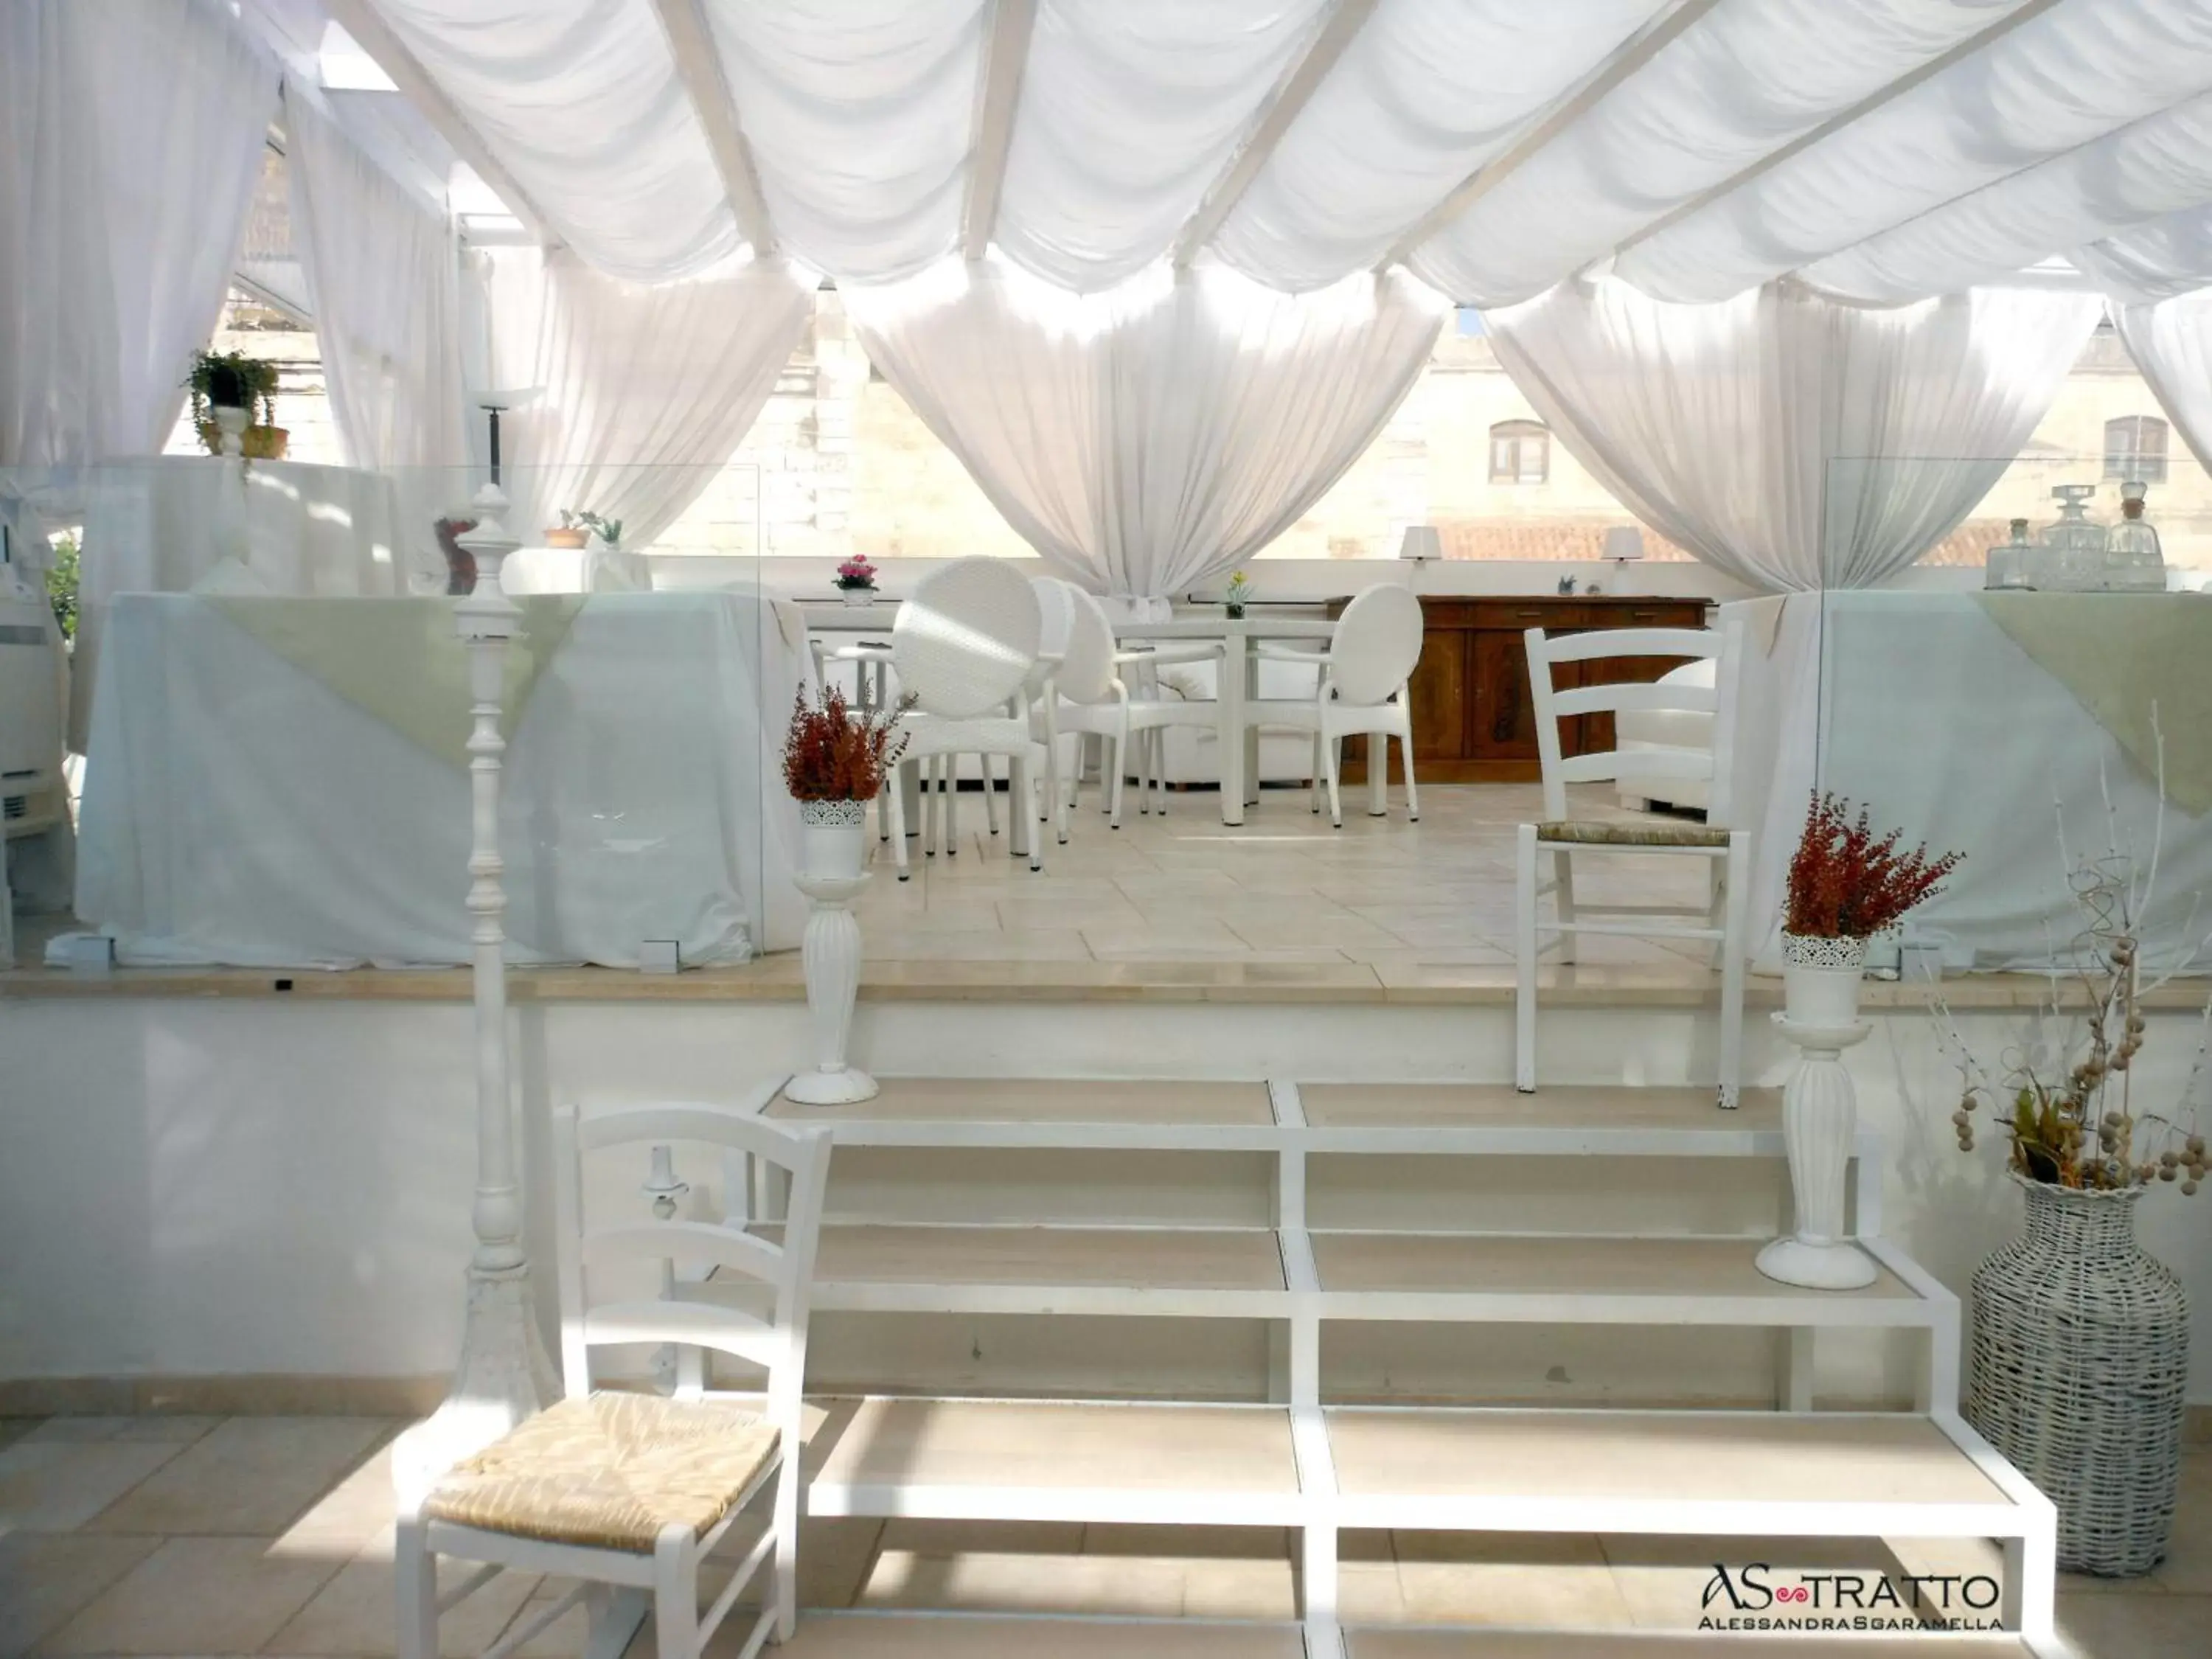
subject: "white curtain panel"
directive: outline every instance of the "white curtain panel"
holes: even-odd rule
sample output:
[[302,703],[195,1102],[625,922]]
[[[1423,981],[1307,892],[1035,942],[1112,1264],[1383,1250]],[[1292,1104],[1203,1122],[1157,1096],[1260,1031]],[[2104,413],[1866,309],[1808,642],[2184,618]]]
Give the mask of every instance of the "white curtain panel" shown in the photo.
[[373,161],[344,135],[311,92],[288,86],[283,104],[293,216],[333,416],[349,462],[356,467],[422,480],[434,470],[465,468],[471,457],[464,391],[458,247],[448,219]]
[[1103,595],[1158,601],[1232,567],[1285,532],[1370,446],[1427,362],[1445,308],[1435,294],[1402,272],[1363,276],[1304,297],[1284,296],[1215,264],[1171,273],[1163,267],[1105,295],[1073,297],[1000,262],[948,265],[897,288],[846,290],[846,306],[869,357],[967,467],[1002,514],[1056,571]]
[[565,244],[608,275],[640,282],[669,281],[702,274],[727,262],[744,245],[703,128],[679,78],[653,0],[370,0],[370,3],[537,205]]
[[2016,0],[1761,0],[1717,7],[1411,255],[1415,272],[1464,303],[1498,307],[1528,299],[1662,217],[2014,10]]
[[2200,458],[2212,457],[2212,289],[2154,303],[2115,304],[2112,308],[2116,325],[2146,381],[2192,453]]
[[720,276],[652,287],[631,286],[599,274],[567,254],[510,247],[485,254],[493,380],[500,386],[543,387],[539,398],[503,418],[504,485],[514,505],[509,527],[527,542],[568,508],[623,520],[625,545],[642,549],[675,520],[726,463],[756,420],[812,315],[813,285],[779,264],[744,264]]
[[838,277],[878,282],[915,273],[950,251],[958,240],[984,36],[991,8],[976,0],[702,0],[781,249]]
[[1573,4],[1530,4],[1528,0],[1382,0],[1261,169],[1212,246],[1218,257],[1266,284],[1294,291],[1313,289],[1377,264],[1395,241],[1662,9],[1662,0],[1578,0]]
[[2098,0],[2056,5],[1833,134],[1620,253],[1614,272],[1659,299],[1694,302],[1725,298],[1894,228],[1966,192],[2017,173],[2212,88],[2212,9],[2199,0]]
[[2212,95],[2199,97],[1975,192],[1802,270],[1802,280],[1834,293],[1878,302],[1893,302],[2000,279],[2057,251],[2074,248],[2203,204],[2212,197]]
[[1714,305],[1669,306],[1613,279],[1568,283],[1524,305],[1486,313],[1500,362],[1573,454],[1637,516],[1735,579],[1765,592],[1871,586],[1904,568],[1957,526],[1996,482],[2033,430],[2094,326],[2101,304],[2094,295],[2043,290],[1984,290],[1887,311],[1843,304],[1792,284],[1771,284]]
[[1040,0],[1008,151],[994,236],[999,250],[1024,268],[1080,293],[1110,288],[1167,252],[1224,167],[1261,104],[1307,46],[1327,9],[1322,0],[1221,0],[1199,6],[1188,0]]
[[65,465],[158,453],[175,421],[191,355],[212,332],[229,282],[277,97],[276,66],[216,0],[13,0],[0,8],[0,465]]

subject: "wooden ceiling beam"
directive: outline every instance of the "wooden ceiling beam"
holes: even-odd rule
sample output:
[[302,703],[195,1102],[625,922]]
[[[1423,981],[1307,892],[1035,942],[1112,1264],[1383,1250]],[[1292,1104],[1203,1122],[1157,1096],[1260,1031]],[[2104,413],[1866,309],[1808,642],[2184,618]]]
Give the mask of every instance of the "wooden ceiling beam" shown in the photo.
[[1559,100],[1505,151],[1471,174],[1395,243],[1376,266],[1378,270],[1406,260],[1420,245],[1464,213],[1711,10],[1719,0],[1680,0],[1670,10],[1656,16]]
[[756,258],[769,258],[775,253],[776,238],[750,149],[738,121],[734,100],[724,75],[720,51],[697,0],[654,0],[654,6],[670,46],[674,68],[703,131],[736,219]]
[[1376,9],[1378,0],[1338,0],[1316,31],[1305,52],[1279,80],[1247,134],[1179,235],[1173,252],[1174,264],[1185,267],[1220,228],[1273,152],[1278,143]]
[[982,258],[994,231],[1012,131],[1035,22],[1036,0],[994,0],[992,20],[984,44],[963,216],[963,255],[970,261]]
[[453,149],[495,192],[539,245],[556,246],[560,240],[532,197],[495,156],[483,139],[414,55],[366,0],[325,0],[325,10],[370,58]]

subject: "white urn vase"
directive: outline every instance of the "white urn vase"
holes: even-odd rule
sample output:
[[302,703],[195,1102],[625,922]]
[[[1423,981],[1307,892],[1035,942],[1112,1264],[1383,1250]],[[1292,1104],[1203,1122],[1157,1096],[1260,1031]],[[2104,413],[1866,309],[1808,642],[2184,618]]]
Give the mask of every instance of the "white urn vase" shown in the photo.
[[1858,1018],[1857,1001],[1868,945],[1864,939],[1804,937],[1784,934],[1785,1006],[1774,1018],[1778,1031],[1800,1049],[1800,1059],[1784,1091],[1784,1128],[1793,1194],[1796,1234],[1765,1245],[1757,1258],[1757,1268],[1769,1279],[1808,1288],[1848,1290],[1874,1283],[1877,1266],[1847,1235],[1847,1173],[1856,1141],[1856,1097],[1852,1080],[1841,1059],[1844,1050],[1864,1040],[1871,1028]]
[[785,1087],[785,1098],[796,1103],[821,1105],[857,1103],[874,1097],[879,1088],[872,1076],[846,1063],[863,954],[860,926],[849,907],[867,883],[864,801],[839,799],[801,802],[801,860],[795,884],[813,905],[803,939],[802,958],[813,1038],[815,1066],[795,1075]]

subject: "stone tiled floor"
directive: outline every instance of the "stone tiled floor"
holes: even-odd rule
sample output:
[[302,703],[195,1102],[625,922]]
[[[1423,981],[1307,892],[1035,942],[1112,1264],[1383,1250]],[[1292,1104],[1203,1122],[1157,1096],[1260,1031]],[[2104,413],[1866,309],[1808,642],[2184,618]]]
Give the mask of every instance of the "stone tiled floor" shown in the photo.
[[[1111,830],[1086,791],[1066,847],[1048,843],[1043,873],[1008,855],[1006,834],[988,834],[981,795],[971,790],[961,799],[957,854],[926,858],[910,843],[911,880],[890,880],[890,848],[878,842],[877,879],[860,902],[871,961],[1133,962],[1186,959],[1369,964],[1381,970],[1510,963],[1515,831],[1541,812],[1536,785],[1426,787],[1419,824],[1406,819],[1401,793],[1393,789],[1389,817],[1365,817],[1364,787],[1348,793],[1341,830],[1308,810],[1304,790],[1269,788],[1241,827],[1224,826],[1213,793],[1171,793],[1165,817],[1138,815],[1132,791],[1121,831]],[[1591,902],[1693,902],[1703,890],[1704,861],[1650,855],[1578,860],[1577,875]],[[1704,959],[1696,945],[1618,938],[1584,940],[1583,959],[1596,964],[1681,964]],[[1571,791],[1577,816],[1626,818],[1608,787]]]
[[[372,1419],[137,1417],[0,1420],[0,1659],[20,1656],[377,1656],[392,1652],[392,1528],[388,1444],[399,1423]],[[810,1526],[802,1569],[807,1605],[1289,1619],[1296,1592],[1289,1535],[1272,1529],[1200,1534],[1180,1529],[830,1521]],[[1820,1543],[1369,1534],[1347,1536],[1343,1583],[1346,1615],[1357,1622],[1690,1628],[1715,1559],[1764,1559],[1788,1570],[1993,1571],[1996,1553],[1893,1540],[1890,1553]],[[2212,1449],[2197,1449],[2186,1459],[2180,1511],[2170,1559],[2150,1578],[2124,1584],[2069,1579],[2062,1587],[2060,1620],[2086,1659],[2174,1659],[2212,1650]],[[477,1653],[558,1587],[509,1575],[472,1597],[444,1621],[445,1651]],[[580,1651],[582,1614],[575,1613],[519,1650],[526,1659],[567,1659]],[[649,1627],[630,1651],[650,1654]]]

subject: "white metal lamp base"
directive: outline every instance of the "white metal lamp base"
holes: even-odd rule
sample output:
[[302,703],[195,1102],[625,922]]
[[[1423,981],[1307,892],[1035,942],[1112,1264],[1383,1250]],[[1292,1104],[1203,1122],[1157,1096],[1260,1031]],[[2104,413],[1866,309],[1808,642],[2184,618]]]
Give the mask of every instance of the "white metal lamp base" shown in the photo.
[[1774,1240],[1762,1249],[1756,1259],[1757,1270],[1771,1279],[1802,1287],[1831,1290],[1850,1290],[1873,1284],[1879,1272],[1874,1261],[1855,1245],[1841,1241],[1816,1242],[1796,1237]]
[[425,1492],[448,1471],[560,1397],[561,1387],[538,1330],[527,1268],[520,1266],[504,1271],[471,1267],[463,1352],[449,1395],[432,1417],[408,1430],[395,1444],[392,1462],[394,1486],[403,1498]]

